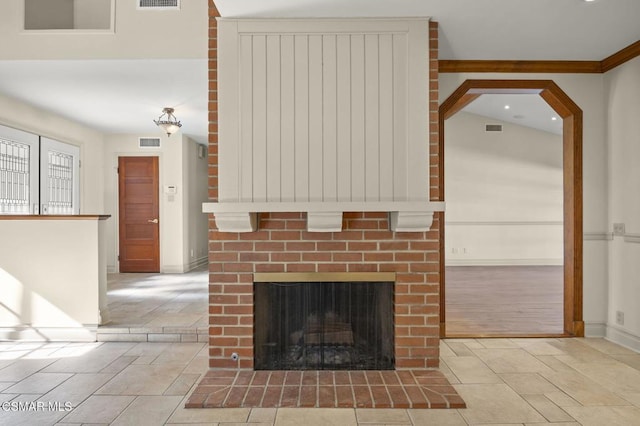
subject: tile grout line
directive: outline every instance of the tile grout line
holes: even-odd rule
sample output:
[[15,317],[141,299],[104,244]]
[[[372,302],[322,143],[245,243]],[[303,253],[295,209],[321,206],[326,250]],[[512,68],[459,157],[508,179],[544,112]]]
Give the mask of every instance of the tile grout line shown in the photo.
[[355,393],[355,388],[353,384],[350,371],[347,371],[347,375],[349,379],[349,385],[351,390],[352,398],[354,409],[357,407],[357,401]]
[[425,399],[427,405],[426,409],[427,408],[431,409],[432,402],[424,392],[422,388],[422,386],[417,379],[415,375],[413,370],[410,370],[412,374],[417,385],[417,387],[419,391]]
[[[369,382],[369,379],[365,371],[363,375],[365,379],[366,385],[367,383],[367,388],[369,392],[370,397],[372,402],[372,406],[373,408],[377,408],[376,405],[376,400],[374,399],[372,390],[371,385]],[[356,404],[357,406],[357,402],[356,400]]]
[[272,373],[273,372],[269,371],[267,376],[266,381],[263,388],[263,392],[259,403],[261,407],[263,404],[264,398],[265,398],[269,388],[269,384]]
[[400,384],[400,390],[401,388],[403,392],[406,397],[409,404],[409,408],[413,408],[413,402],[411,398],[409,396],[404,385],[403,385],[402,381],[398,375],[396,370],[395,374]]
[[277,403],[277,407],[275,408],[278,408],[282,406],[282,398],[284,394],[286,375],[286,373],[283,378],[283,380],[280,391],[280,395]]

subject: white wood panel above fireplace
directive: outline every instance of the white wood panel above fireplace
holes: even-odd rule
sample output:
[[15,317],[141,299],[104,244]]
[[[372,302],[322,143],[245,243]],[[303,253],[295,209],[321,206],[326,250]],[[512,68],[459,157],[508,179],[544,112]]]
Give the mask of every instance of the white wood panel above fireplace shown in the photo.
[[[422,203],[422,228],[430,228],[432,212],[442,208],[429,204],[429,51],[428,19],[218,19],[219,156],[219,201],[205,207],[205,211],[217,213],[216,222],[219,228],[233,222],[236,231],[254,231],[255,218],[238,227],[239,214],[283,210],[269,207],[281,203],[292,207],[292,211],[308,211],[310,222],[321,223],[318,230],[336,231],[341,225],[341,214],[350,203],[374,203],[363,211],[375,211],[374,205],[391,204],[387,211],[401,211],[393,206],[394,202]],[[328,203],[332,208],[314,211],[307,209],[319,203]],[[327,214],[328,209],[336,213],[333,217]]]

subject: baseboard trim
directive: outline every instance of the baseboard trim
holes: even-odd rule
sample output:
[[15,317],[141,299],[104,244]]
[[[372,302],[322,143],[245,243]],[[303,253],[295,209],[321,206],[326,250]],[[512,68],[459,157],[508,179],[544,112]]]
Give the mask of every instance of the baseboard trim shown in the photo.
[[601,337],[601,338],[606,336],[606,330],[607,328],[606,323],[592,323],[584,322],[585,332],[585,337]]
[[206,256],[197,259],[193,261],[188,265],[188,269],[186,272],[193,270],[208,263],[208,256]]
[[610,341],[637,352],[640,352],[640,337],[627,331],[611,325],[607,325],[605,338]]
[[114,265],[107,265],[107,273],[118,273],[118,270],[116,266]]
[[81,342],[96,342],[97,325],[85,325],[81,327],[35,327],[24,325],[19,325],[10,327],[0,327],[0,341],[58,341]]
[[563,266],[563,259],[447,259],[445,262],[445,266]]
[[166,265],[161,267],[161,273],[175,274],[179,274],[183,273],[187,271],[185,268],[189,266],[181,265]]

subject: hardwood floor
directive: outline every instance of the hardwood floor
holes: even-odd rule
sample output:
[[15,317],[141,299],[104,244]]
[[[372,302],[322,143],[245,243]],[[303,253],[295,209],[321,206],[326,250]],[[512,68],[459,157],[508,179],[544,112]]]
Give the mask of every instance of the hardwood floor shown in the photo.
[[563,333],[563,266],[457,266],[446,268],[446,337],[464,337],[534,335],[558,335]]

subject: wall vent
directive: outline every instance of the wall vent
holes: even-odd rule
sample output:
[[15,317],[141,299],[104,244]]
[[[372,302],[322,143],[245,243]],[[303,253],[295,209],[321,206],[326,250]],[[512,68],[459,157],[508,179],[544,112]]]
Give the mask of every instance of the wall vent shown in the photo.
[[154,10],[169,10],[167,9],[176,10],[180,10],[180,0],[138,0],[138,9],[149,10],[153,9]]
[[503,125],[499,124],[486,124],[485,127],[485,131],[488,132],[502,132],[503,130]]
[[207,149],[204,145],[200,145],[199,143],[197,150],[197,155],[199,159],[202,159],[206,157],[207,153]]
[[142,148],[158,148],[161,146],[161,142],[160,138],[139,138],[139,147]]

